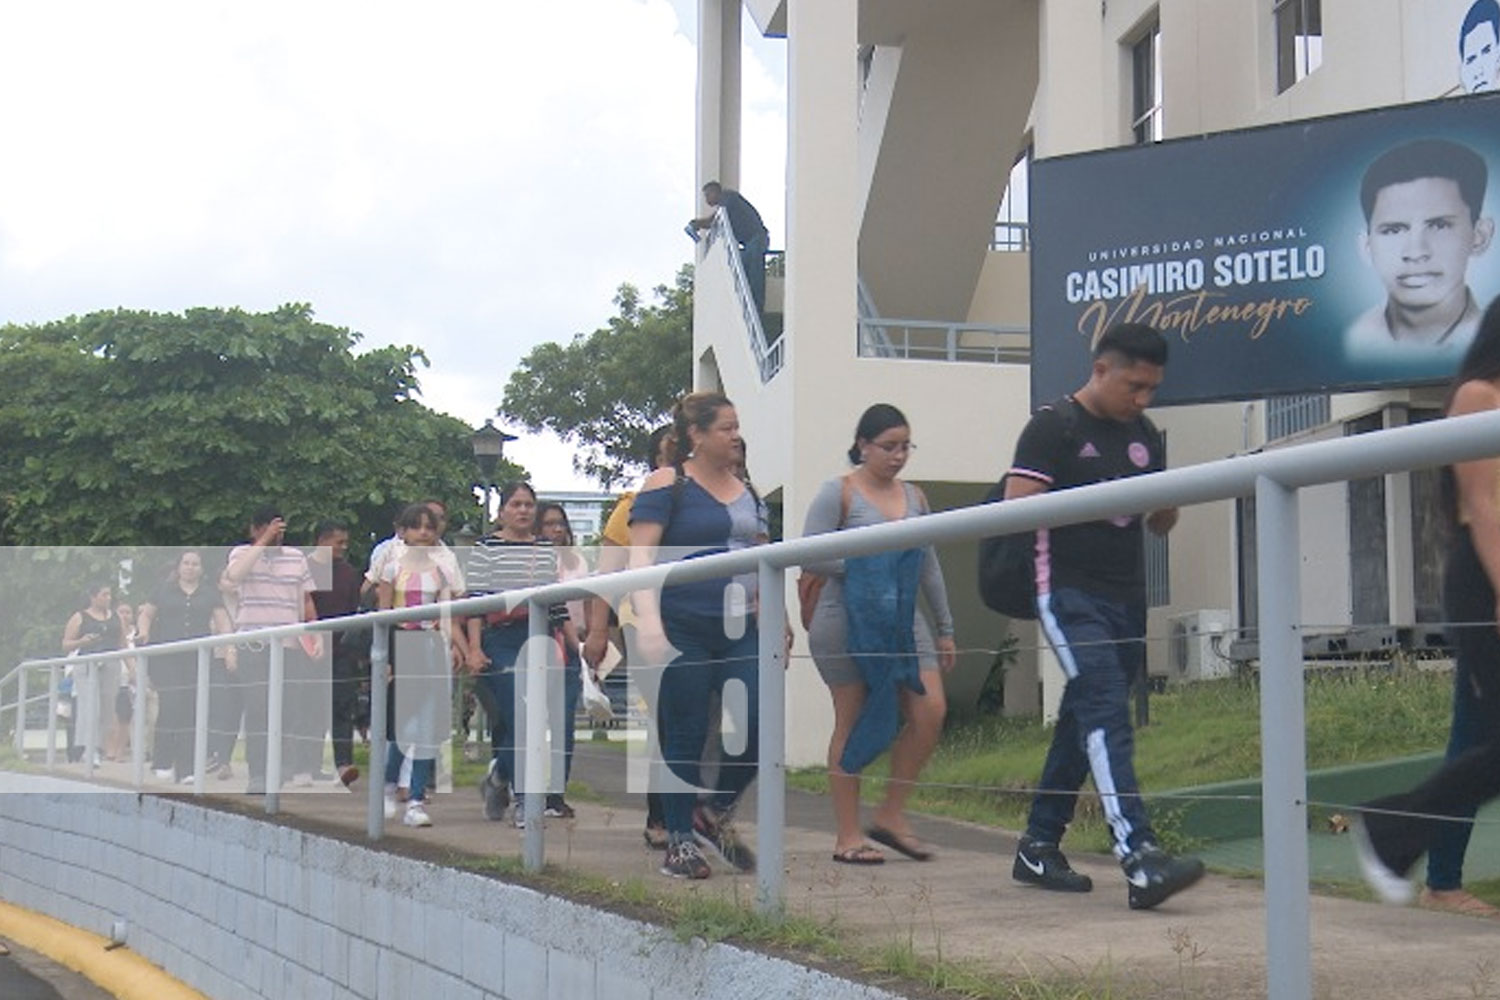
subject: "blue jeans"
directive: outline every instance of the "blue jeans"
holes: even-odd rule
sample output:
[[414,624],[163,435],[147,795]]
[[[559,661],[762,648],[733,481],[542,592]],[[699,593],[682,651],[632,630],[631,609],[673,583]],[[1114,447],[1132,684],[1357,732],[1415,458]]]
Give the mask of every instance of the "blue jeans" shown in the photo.
[[[1468,757],[1470,769],[1481,747],[1490,746],[1489,760],[1500,758],[1500,689],[1500,637],[1492,625],[1475,626],[1450,626],[1449,641],[1455,652],[1453,715],[1445,763],[1437,786],[1445,792],[1440,800],[1425,800],[1412,810],[1449,815],[1459,821],[1428,823],[1427,886],[1440,891],[1462,888],[1464,859],[1478,806],[1495,794],[1493,775],[1486,784],[1483,764],[1478,765],[1478,779],[1451,781],[1456,759]],[[1482,622],[1494,615],[1495,595],[1467,530],[1459,528],[1449,551],[1444,580],[1444,617],[1451,622]]]
[[697,790],[701,787],[700,762],[709,729],[709,711],[714,695],[722,693],[727,682],[738,681],[744,685],[748,700],[747,719],[735,721],[745,734],[744,746],[738,754],[723,753],[709,803],[719,812],[730,810],[755,778],[758,755],[758,637],[755,617],[746,618],[743,633],[734,638],[727,637],[722,620],[697,616],[664,614],[663,618],[667,638],[680,654],[663,671],[658,695],[657,722],[662,754],[671,773],[693,789],[689,791],[665,790],[662,795],[666,826],[674,840],[690,837]]
[[[1445,760],[1451,761],[1484,742],[1488,730],[1487,721],[1471,683],[1465,660],[1460,657],[1455,665],[1452,722]],[[1426,884],[1431,889],[1442,891],[1462,888],[1464,859],[1473,828],[1471,823],[1441,824],[1433,840],[1428,856]],[[1461,817],[1472,820],[1477,809],[1465,808]]]
[[1155,840],[1133,770],[1133,731],[1130,719],[1128,692],[1144,655],[1144,609],[1071,588],[1063,588],[1038,597],[1038,620],[1068,679],[1039,786],[1029,812],[1026,834],[1039,841],[1058,844],[1075,813],[1076,793],[1091,774],[1112,836],[1117,858]]
[[[435,769],[435,760],[431,758],[419,758],[413,757],[410,778],[409,800],[416,802],[425,801],[427,787],[431,780]],[[388,786],[398,785],[404,755],[398,744],[393,741],[387,743],[388,749],[385,770],[385,781]]]
[[745,241],[740,250],[741,263],[746,277],[749,292],[758,312],[765,315],[766,280],[765,257],[768,251],[768,234],[762,232]]
[[[499,777],[520,791],[516,766],[516,746],[522,741],[522,719],[517,712],[517,672],[520,656],[528,637],[528,625],[523,623],[485,628],[481,636],[481,646],[490,663],[478,677],[477,692],[490,719],[492,758]],[[552,774],[562,774],[564,784],[571,769],[575,734],[575,716],[582,689],[579,660],[569,652],[564,669],[562,705],[549,702],[548,715],[554,721],[560,712],[563,716],[562,739],[553,738],[554,754],[562,756],[561,767],[554,766]],[[549,659],[549,668],[557,669],[556,656]],[[557,641],[549,638],[549,647],[556,651]],[[548,682],[549,697],[554,684]]]

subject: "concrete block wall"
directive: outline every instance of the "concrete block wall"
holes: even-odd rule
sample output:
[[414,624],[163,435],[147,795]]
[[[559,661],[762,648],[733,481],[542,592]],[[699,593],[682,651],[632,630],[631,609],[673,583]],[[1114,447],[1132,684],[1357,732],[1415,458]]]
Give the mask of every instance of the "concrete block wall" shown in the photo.
[[127,794],[57,792],[58,783],[36,778],[33,791],[18,791],[9,779],[0,814],[0,898],[107,937],[113,920],[126,920],[128,947],[215,1000],[409,1000],[653,1000],[757,996],[827,1000],[886,1000],[890,993],[729,945],[678,942],[660,928],[470,873],[422,863],[173,799]]

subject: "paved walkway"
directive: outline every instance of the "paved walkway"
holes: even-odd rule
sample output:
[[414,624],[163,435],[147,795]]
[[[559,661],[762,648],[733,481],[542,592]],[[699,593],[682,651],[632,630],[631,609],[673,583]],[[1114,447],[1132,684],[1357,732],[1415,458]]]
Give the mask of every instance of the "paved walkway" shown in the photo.
[[[1101,995],[1132,997],[1250,998],[1265,996],[1265,901],[1259,881],[1213,876],[1153,912],[1128,911],[1124,880],[1112,858],[1074,854],[1074,866],[1092,876],[1096,887],[1088,896],[1051,894],[1015,884],[1009,877],[1015,834],[929,816],[913,819],[918,833],[939,851],[936,860],[920,864],[894,856],[883,867],[854,867],[831,862],[831,820],[825,798],[795,791],[788,795],[787,902],[790,912],[834,920],[854,944],[871,947],[910,942],[921,953],[977,962],[1004,973],[1039,980],[1090,978]],[[1312,900],[1314,995],[1325,1000],[1500,998],[1500,922],[1316,896]],[[660,853],[647,850],[640,835],[644,815],[636,797],[624,794],[624,756],[581,744],[573,775],[601,793],[604,803],[576,803],[574,822],[552,821],[547,832],[547,863],[623,880],[637,878],[664,892],[711,894],[747,902],[755,897],[755,878],[717,873],[705,883],[682,883],[659,876]],[[519,857],[523,834],[508,823],[485,822],[475,790],[460,788],[434,799],[432,829],[414,830],[389,823],[386,840],[393,849],[417,849],[430,858],[449,852]],[[334,785],[310,794],[282,794],[282,809],[289,822],[314,825],[359,842],[365,834],[363,779],[352,796]],[[753,808],[741,821],[747,839],[754,836]],[[241,809],[249,800],[233,794]],[[241,782],[224,782],[225,793]]]
[[0,956],[0,996],[8,1000],[111,1000],[111,995],[93,984],[80,975],[58,964],[42,954],[8,943],[6,954]]

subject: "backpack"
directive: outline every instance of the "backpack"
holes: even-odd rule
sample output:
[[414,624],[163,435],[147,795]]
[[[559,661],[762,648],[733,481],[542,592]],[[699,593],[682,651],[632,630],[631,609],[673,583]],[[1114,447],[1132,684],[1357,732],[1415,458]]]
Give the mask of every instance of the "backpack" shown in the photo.
[[[811,573],[804,569],[799,575],[797,582],[800,620],[805,631],[810,629],[820,595],[827,581],[827,577],[819,574]],[[840,515],[835,531],[840,530],[844,527],[848,517],[852,496],[852,481],[849,473],[841,478],[841,492]]]
[[[1034,554],[1035,548],[1035,532],[1027,532],[987,537],[980,540],[978,552],[978,588],[980,597],[987,607],[1012,619],[1033,620],[1037,618]],[[1051,405],[1064,420],[1063,439],[1065,447],[1074,441],[1078,404],[1069,396]],[[1004,500],[1008,472],[987,493],[982,502],[986,504]]]

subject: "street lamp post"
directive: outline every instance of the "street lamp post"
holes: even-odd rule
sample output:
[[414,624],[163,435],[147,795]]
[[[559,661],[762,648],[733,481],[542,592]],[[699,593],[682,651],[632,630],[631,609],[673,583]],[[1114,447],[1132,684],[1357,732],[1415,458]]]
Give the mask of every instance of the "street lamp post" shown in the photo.
[[490,495],[494,485],[494,476],[502,456],[505,443],[518,438],[495,427],[491,420],[487,419],[482,427],[475,431],[471,437],[471,444],[474,456],[483,478],[484,493],[483,502],[483,516],[479,534],[485,535],[490,517]]

